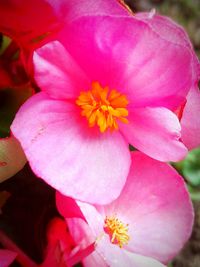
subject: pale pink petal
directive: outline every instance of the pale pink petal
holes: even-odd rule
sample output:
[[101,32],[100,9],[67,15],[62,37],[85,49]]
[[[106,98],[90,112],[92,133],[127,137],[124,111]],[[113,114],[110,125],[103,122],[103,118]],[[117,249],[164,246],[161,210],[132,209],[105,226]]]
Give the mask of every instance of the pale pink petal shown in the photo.
[[157,35],[147,23],[133,17],[109,17],[104,16],[100,17],[86,17],[80,18],[71,24],[58,38],[64,45],[77,63],[93,81],[98,81],[104,86],[108,85],[111,89],[115,89],[125,92],[130,102],[136,106],[143,106],[145,105],[158,106],[162,105],[173,109],[183,101],[193,81],[193,71],[191,67],[193,59],[189,49],[182,45],[178,45]]
[[10,251],[6,249],[0,249],[0,266],[2,267],[6,267],[11,266],[9,265],[13,262],[17,255],[15,252]]
[[192,88],[191,89],[187,97],[187,102],[184,108],[183,113],[181,120],[182,134],[182,140],[184,144],[189,148],[187,149],[191,149],[195,148],[200,145],[200,92],[198,86]]
[[183,143],[179,140],[181,136],[181,129],[180,124],[176,115],[169,110],[162,108],[153,108],[148,107],[144,108],[136,108],[129,111],[129,124],[120,124],[120,129],[129,142],[129,143],[146,154],[158,160],[163,161],[177,161],[182,159],[187,154],[187,150]]
[[14,175],[23,168],[27,160],[19,142],[12,136],[11,137],[5,138],[0,139],[0,182],[1,182],[13,176]]
[[62,45],[62,44],[57,41],[55,41],[47,44],[35,51],[33,58],[35,71],[35,78],[37,82],[41,89],[46,92],[52,97],[58,99],[63,99],[76,98],[79,96],[80,92],[89,87],[91,84],[85,74],[70,55]]
[[137,254],[128,251],[124,249],[122,249],[114,245],[110,245],[109,242],[111,241],[104,239],[106,238],[101,238],[97,244],[97,249],[96,249],[99,254],[102,255],[108,265],[112,267],[117,267],[121,266],[126,267],[167,267],[154,259]]
[[[84,201],[95,203],[104,204],[109,202],[116,198],[120,193],[125,183],[128,174],[130,163],[130,155],[127,144],[119,132],[101,134],[93,128],[89,129],[86,121],[82,120],[76,106],[66,101],[61,101],[50,99],[46,94],[42,92],[29,99],[21,108],[17,114],[11,127],[12,131],[21,144],[32,168],[35,173],[56,189],[65,195]],[[111,192],[108,194],[108,188]]]
[[111,266],[106,262],[108,261],[105,261],[102,255],[101,255],[96,251],[95,251],[87,257],[82,261],[83,265],[83,266],[88,267],[92,267],[96,266],[101,267],[107,267]]
[[122,249],[115,245],[112,245],[106,235],[102,236],[101,234],[98,238],[94,238],[91,229],[87,223],[80,219],[67,219],[68,226],[73,237],[78,246],[80,250],[85,248],[89,246],[92,242],[96,241],[95,251],[87,257],[83,258],[82,262],[85,267],[91,267],[95,266],[104,267],[108,266],[115,267],[123,266],[126,267],[164,267],[164,265],[151,258],[150,258],[130,252],[124,249]]
[[174,257],[183,246],[189,237],[191,233],[193,221],[193,210],[191,202],[182,177],[170,166],[164,163],[159,162],[152,159],[139,152],[134,152],[132,158],[132,164],[127,182],[123,190],[118,199],[114,201],[103,210],[108,214],[117,214],[120,220],[129,224],[129,228],[130,240],[128,244],[125,248],[133,252],[154,258],[165,263]]

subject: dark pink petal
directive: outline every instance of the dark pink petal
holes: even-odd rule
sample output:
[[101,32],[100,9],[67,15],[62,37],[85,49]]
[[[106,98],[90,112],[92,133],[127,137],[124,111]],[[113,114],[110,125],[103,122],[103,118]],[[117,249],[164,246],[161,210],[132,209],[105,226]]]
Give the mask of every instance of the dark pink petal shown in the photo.
[[59,218],[55,217],[55,218],[51,220],[48,226],[47,233],[47,246],[45,250],[45,258],[42,263],[38,266],[43,267],[68,267],[65,263],[65,259],[69,256],[74,245],[74,244],[70,235],[67,229],[67,225],[66,225],[65,221]]
[[[120,193],[124,185],[129,170],[130,162],[130,154],[128,150],[128,146],[119,132],[100,134],[95,132],[95,129],[88,129],[87,123],[80,116],[75,105],[65,101],[61,101],[50,99],[46,94],[42,92],[29,99],[20,109],[11,127],[13,133],[20,142],[34,172],[52,186],[65,195],[88,202],[105,204],[116,198]],[[108,188],[111,192],[108,194]]]
[[25,0],[2,0],[0,3],[0,15],[1,19],[0,24],[0,31],[5,34],[16,40],[21,45],[28,47],[33,47],[40,40],[42,36],[45,36],[59,27],[58,20],[53,9],[47,1],[43,0],[36,0],[33,2],[28,2]]
[[16,253],[5,249],[0,249],[0,266],[2,267],[6,267],[11,266],[9,265],[13,262],[17,255]]
[[0,31],[14,39],[24,47],[31,49],[44,39],[48,40],[48,37],[51,36],[61,29],[63,25],[68,23],[82,16],[89,15],[124,15],[128,14],[127,10],[121,7],[117,1],[113,0],[86,0],[88,1],[80,0],[67,1],[63,0],[34,0],[34,2],[28,2],[25,0],[0,0],[0,15],[1,19],[0,24]]
[[191,149],[195,148],[200,145],[200,92],[198,86],[192,88],[191,89],[187,97],[187,102],[184,108],[183,113],[181,120],[182,134],[182,140],[184,144],[189,148],[187,149]]
[[170,166],[164,163],[159,162],[152,159],[139,152],[134,152],[132,158],[132,164],[126,185],[118,199],[104,209],[107,214],[113,213],[117,213],[120,219],[125,223],[129,223],[129,231],[131,238],[127,247],[130,251],[154,258],[165,263],[172,259],[184,245],[191,233],[193,221],[193,210],[191,202],[182,177]]
[[35,78],[38,84],[42,90],[48,93],[51,97],[59,99],[65,99],[78,98],[80,92],[92,85],[91,83],[81,68],[77,64],[71,56],[62,45],[58,41],[54,41],[47,44],[41,48],[36,51],[33,58],[35,66]]
[[157,35],[147,23],[133,17],[109,17],[104,16],[100,17],[86,17],[80,18],[74,22],[60,34],[59,39],[64,45],[75,60],[88,76],[91,80],[100,82],[103,86],[107,85],[112,89],[116,89],[123,92],[127,95],[129,102],[136,106],[144,106],[148,105],[155,106],[165,106],[173,109],[183,101],[193,82],[193,57],[189,49],[183,45],[174,43],[173,41],[167,40]]
[[182,159],[187,154],[187,150],[183,143],[179,140],[181,136],[181,129],[179,121],[175,114],[169,110],[165,108],[153,108],[148,107],[144,108],[136,108],[129,111],[129,124],[120,124],[120,129],[129,142],[129,143],[146,154],[158,160],[163,161],[177,161]]
[[61,194],[60,192],[56,191],[56,205],[59,212],[64,218],[74,218],[74,217],[83,219],[83,220],[85,219],[80,209],[75,200],[69,197],[67,197]]

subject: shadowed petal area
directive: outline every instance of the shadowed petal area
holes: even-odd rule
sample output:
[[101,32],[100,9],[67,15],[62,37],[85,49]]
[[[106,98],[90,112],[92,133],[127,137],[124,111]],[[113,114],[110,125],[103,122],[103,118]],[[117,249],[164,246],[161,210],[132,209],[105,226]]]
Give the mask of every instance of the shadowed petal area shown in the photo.
[[12,132],[21,143],[30,164],[34,172],[52,186],[62,193],[77,199],[94,203],[104,204],[109,202],[116,198],[120,193],[124,185],[129,170],[130,162],[130,155],[127,144],[119,132],[100,135],[95,129],[88,129],[87,123],[77,113],[76,106],[66,101],[61,101],[50,99],[47,94],[42,92],[29,99],[20,109],[11,127]]
[[169,110],[165,108],[151,108],[148,107],[144,108],[134,108],[130,110],[129,115],[129,124],[120,124],[120,131],[122,131],[129,142],[129,143],[146,154],[158,160],[163,161],[178,161],[182,159],[187,153],[187,149],[181,141],[179,141],[181,134],[181,129],[179,121],[175,114]]
[[191,68],[193,60],[190,50],[185,46],[160,37],[147,23],[133,17],[107,17],[109,16],[95,17],[92,16],[80,18],[70,24],[70,27],[66,27],[59,36],[59,39],[79,65],[92,80],[101,82],[103,86],[108,86],[126,94],[129,101],[136,106],[164,106],[173,109],[182,102],[190,88],[193,78],[193,68]]
[[15,252],[10,251],[6,249],[0,249],[0,264],[1,264],[0,266],[2,267],[6,267],[11,266],[9,265],[13,262],[17,255]]
[[188,149],[192,149],[195,148],[200,145],[200,115],[199,117],[200,111],[200,92],[198,86],[196,86],[191,89],[187,97],[187,102],[184,108],[183,114],[181,119],[182,135],[182,139],[184,143],[188,148]]

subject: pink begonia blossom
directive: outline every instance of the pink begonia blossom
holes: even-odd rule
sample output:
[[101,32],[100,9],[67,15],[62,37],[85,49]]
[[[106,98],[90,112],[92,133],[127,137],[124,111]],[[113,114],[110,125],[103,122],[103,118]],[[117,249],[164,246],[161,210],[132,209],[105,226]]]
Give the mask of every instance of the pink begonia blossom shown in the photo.
[[11,266],[9,265],[13,262],[17,255],[16,253],[6,249],[0,249],[0,266],[2,267],[6,267]]
[[[159,261],[165,264],[177,254],[189,237],[191,233],[193,222],[193,210],[191,202],[182,177],[169,165],[150,158],[140,152],[134,152],[132,155],[132,163],[125,187],[119,197],[108,205],[92,205],[83,202],[77,201],[73,204],[71,199],[62,195],[57,191],[57,207],[61,214],[65,217],[72,236],[80,249],[77,253],[77,258],[79,253],[84,250],[86,258],[82,257],[84,266],[113,266],[148,267],[164,266]],[[94,243],[92,254],[88,256],[87,249],[91,247]],[[73,256],[68,261],[68,263],[73,262]],[[68,213],[69,204],[71,208],[70,213]],[[74,206],[74,214],[71,213]]]
[[[27,101],[18,113],[12,126],[12,131],[21,144],[34,172],[55,188],[64,194],[88,202],[104,204],[116,198],[123,187],[130,167],[130,155],[128,149],[129,143],[146,154],[161,161],[178,161],[186,155],[187,149],[181,140],[181,126],[175,111],[185,102],[188,92],[197,81],[199,73],[199,64],[186,34],[179,26],[164,18],[147,15],[133,16],[119,16],[91,15],[80,17],[68,24],[58,37],[60,41],[53,41],[38,49],[34,55],[35,73],[35,79],[42,91]],[[163,27],[167,26],[167,35]],[[106,192],[110,187],[110,195]]]

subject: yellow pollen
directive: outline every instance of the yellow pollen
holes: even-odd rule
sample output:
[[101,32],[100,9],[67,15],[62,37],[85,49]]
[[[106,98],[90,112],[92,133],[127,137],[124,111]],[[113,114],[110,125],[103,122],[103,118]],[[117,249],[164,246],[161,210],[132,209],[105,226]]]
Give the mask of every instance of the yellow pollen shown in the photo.
[[128,123],[128,118],[127,120],[128,112],[127,108],[128,102],[126,96],[120,93],[115,90],[111,90],[109,93],[109,87],[103,87],[97,82],[92,82],[92,91],[82,92],[81,93],[75,103],[82,109],[81,115],[86,117],[88,121],[90,127],[98,125],[101,133],[105,132],[108,128],[112,131],[118,129],[118,125],[117,121],[120,121],[124,123]]
[[125,224],[118,219],[118,218],[114,216],[108,217],[106,215],[106,218],[104,222],[104,230],[110,237],[111,243],[119,245],[120,249],[121,248],[125,245],[127,245],[130,238],[128,234],[128,224]]

